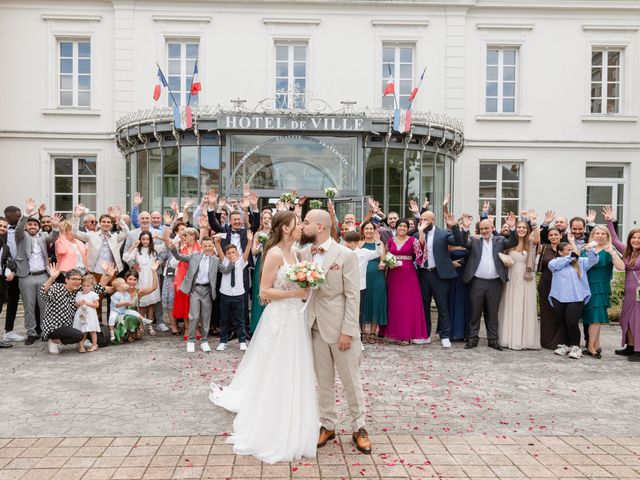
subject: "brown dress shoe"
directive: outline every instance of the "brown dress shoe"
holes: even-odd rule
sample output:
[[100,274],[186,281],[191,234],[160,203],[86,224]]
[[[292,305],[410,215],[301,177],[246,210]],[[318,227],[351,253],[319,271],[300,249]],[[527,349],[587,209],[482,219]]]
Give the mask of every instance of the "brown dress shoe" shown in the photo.
[[319,437],[317,445],[317,448],[320,448],[326,445],[326,444],[329,440],[333,440],[335,437],[335,431],[333,430],[329,430],[322,426],[321,425],[320,430]]
[[372,445],[367,432],[363,426],[357,432],[353,432],[352,437],[353,440],[356,445],[357,449],[361,452],[365,454],[371,454]]

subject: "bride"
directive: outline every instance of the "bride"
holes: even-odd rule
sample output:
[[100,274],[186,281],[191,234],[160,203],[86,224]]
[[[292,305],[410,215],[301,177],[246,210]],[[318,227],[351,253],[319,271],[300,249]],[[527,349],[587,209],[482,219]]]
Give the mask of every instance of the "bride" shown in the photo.
[[300,288],[294,283],[286,280],[285,273],[297,260],[292,244],[300,239],[302,230],[301,223],[292,211],[280,211],[273,217],[271,236],[266,246],[260,284],[260,297],[268,303],[249,346],[230,385],[224,388],[212,382],[210,398],[213,403],[237,414],[233,424],[233,433],[229,440],[234,446],[234,453],[244,455],[252,455],[265,462],[291,461],[303,457],[315,457],[319,424],[317,405],[311,338],[302,309],[303,305],[302,299],[308,299],[309,290]]

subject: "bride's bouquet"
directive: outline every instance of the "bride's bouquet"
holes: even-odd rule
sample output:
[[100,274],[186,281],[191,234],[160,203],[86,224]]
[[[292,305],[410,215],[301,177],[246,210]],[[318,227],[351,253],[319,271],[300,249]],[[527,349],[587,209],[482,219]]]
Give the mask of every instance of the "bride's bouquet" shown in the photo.
[[389,252],[388,252],[384,255],[382,263],[388,267],[395,267],[398,265],[398,261],[395,255]]
[[301,261],[291,266],[285,275],[287,279],[295,283],[301,288],[316,288],[326,280],[325,274],[321,267],[313,262]]
[[258,242],[264,246],[266,244],[270,237],[269,234],[268,234],[264,232],[260,232],[256,235],[258,235]]
[[332,199],[334,198],[337,192],[337,189],[333,187],[326,187],[325,189],[324,187],[324,192],[327,197],[327,198]]

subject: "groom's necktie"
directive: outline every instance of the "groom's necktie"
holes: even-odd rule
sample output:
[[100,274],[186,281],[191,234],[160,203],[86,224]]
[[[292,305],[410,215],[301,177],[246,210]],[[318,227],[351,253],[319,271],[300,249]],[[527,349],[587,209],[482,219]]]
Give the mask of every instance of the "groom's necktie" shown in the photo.
[[311,249],[311,254],[314,255],[320,254],[321,255],[325,253],[326,251],[323,247],[319,246],[321,247],[312,246]]
[[233,265],[233,267],[231,271],[231,276],[230,283],[232,288],[236,287],[235,286],[236,281],[235,274],[235,264],[231,264]]

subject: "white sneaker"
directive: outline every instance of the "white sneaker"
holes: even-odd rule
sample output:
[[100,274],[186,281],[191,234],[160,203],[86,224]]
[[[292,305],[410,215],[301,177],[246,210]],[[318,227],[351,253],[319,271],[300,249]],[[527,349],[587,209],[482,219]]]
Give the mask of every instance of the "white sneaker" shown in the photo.
[[425,341],[424,343],[426,344],[430,344],[432,340],[431,336],[429,336]]
[[187,342],[187,353],[195,353],[195,342]]
[[55,343],[51,340],[48,340],[48,352],[51,354],[59,354],[60,352],[59,344]]
[[222,352],[223,351],[227,349],[227,344],[225,343],[221,343],[216,347],[216,351]]
[[247,349],[247,344],[245,342],[241,342],[239,345],[239,349],[242,351],[246,351]]
[[200,348],[202,351],[203,352],[207,353],[211,352],[211,348],[208,343],[209,342],[201,342],[200,344]]
[[16,333],[12,331],[8,332],[5,332],[3,339],[4,341],[8,341],[21,342],[23,341],[27,338],[23,336]]
[[579,346],[573,346],[572,345],[571,350],[568,355],[571,358],[576,359],[580,359],[582,356],[582,352]]
[[452,345],[451,344],[450,340],[446,338],[442,338],[444,339],[441,339],[441,343],[443,348],[451,348]]
[[88,348],[92,346],[92,342],[88,339],[84,341],[84,347]]
[[562,356],[567,355],[571,350],[571,348],[566,345],[562,344],[560,344],[554,352],[556,354]]
[[169,331],[169,328],[163,323],[161,323],[157,325],[157,330],[161,332],[165,332]]
[[113,331],[111,332],[110,333],[110,341],[114,342],[115,340],[115,335]]
[[143,317],[142,319],[142,323],[145,325],[149,325],[153,323],[153,320],[148,319]]
[[431,342],[427,339],[412,339],[410,342],[413,344],[419,345],[423,345]]

